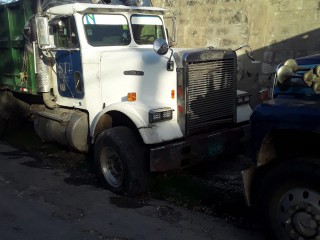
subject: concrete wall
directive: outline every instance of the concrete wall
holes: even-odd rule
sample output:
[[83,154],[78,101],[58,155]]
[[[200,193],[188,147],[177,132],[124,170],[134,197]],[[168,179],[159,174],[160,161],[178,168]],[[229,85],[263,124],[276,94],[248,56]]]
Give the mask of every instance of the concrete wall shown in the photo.
[[237,52],[239,57],[238,89],[248,90],[254,96],[253,105],[256,103],[257,93],[262,87],[270,87],[272,84],[273,74],[277,64],[289,58],[294,58],[320,52],[320,0],[153,0],[153,6],[162,7],[168,9],[168,13],[175,16],[177,20],[178,34],[178,41],[176,47],[206,47],[211,46],[219,48],[229,48],[234,49],[247,44],[253,49],[253,55],[257,61],[253,62],[246,57],[245,58],[244,49]]

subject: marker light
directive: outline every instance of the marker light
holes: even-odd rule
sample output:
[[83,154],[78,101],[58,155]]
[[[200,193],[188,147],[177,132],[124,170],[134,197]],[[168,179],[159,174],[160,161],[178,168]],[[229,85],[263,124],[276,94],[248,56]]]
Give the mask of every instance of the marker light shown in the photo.
[[129,102],[133,102],[136,101],[136,93],[134,92],[130,93],[129,92],[127,97]]
[[172,90],[171,93],[171,98],[174,99],[175,99],[175,90]]

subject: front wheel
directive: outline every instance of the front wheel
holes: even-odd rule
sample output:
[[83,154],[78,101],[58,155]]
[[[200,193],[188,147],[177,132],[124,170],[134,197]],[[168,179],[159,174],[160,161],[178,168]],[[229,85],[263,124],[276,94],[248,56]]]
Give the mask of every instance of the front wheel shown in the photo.
[[300,159],[297,161],[290,161],[275,168],[265,179],[262,185],[260,198],[261,208],[264,213],[267,225],[270,229],[272,233],[272,239],[285,240],[320,240],[320,169],[319,160],[313,159]]
[[114,192],[117,193],[129,196],[136,196],[148,191],[148,181],[149,183],[148,174],[146,152],[142,142],[137,134],[132,130],[126,127],[116,127],[114,128],[108,129],[99,134],[94,147],[94,160],[98,176],[104,186]]

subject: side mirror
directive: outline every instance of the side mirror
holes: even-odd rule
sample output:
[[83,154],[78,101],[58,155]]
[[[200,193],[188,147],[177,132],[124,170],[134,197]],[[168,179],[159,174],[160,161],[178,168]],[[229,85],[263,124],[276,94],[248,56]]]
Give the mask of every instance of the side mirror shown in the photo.
[[168,52],[169,48],[169,47],[168,43],[163,39],[159,38],[155,40],[153,44],[153,48],[155,52],[159,55],[164,55]]
[[167,53],[169,49],[171,50],[171,54],[169,59],[167,63],[167,70],[169,71],[173,71],[174,69],[174,62],[171,60],[173,55],[173,51],[169,46],[167,42],[163,39],[159,38],[154,41],[153,47],[155,52],[159,55],[163,55],[167,54]]
[[38,44],[40,49],[43,49],[50,46],[49,28],[48,19],[45,17],[36,17],[36,24],[37,36]]

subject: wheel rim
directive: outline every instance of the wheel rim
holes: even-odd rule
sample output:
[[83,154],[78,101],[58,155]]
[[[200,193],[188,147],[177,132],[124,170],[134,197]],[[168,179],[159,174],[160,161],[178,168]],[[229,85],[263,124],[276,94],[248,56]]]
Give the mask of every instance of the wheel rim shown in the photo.
[[289,238],[287,239],[302,240],[306,240],[313,239],[320,240],[320,196],[319,192],[306,188],[295,188],[285,193],[280,200],[277,209],[277,220],[280,225],[283,234]]
[[104,147],[106,148],[103,148],[100,155],[100,159],[101,169],[105,179],[113,188],[117,188],[121,186],[123,181],[123,166],[121,160],[119,156],[113,148],[109,147]]

